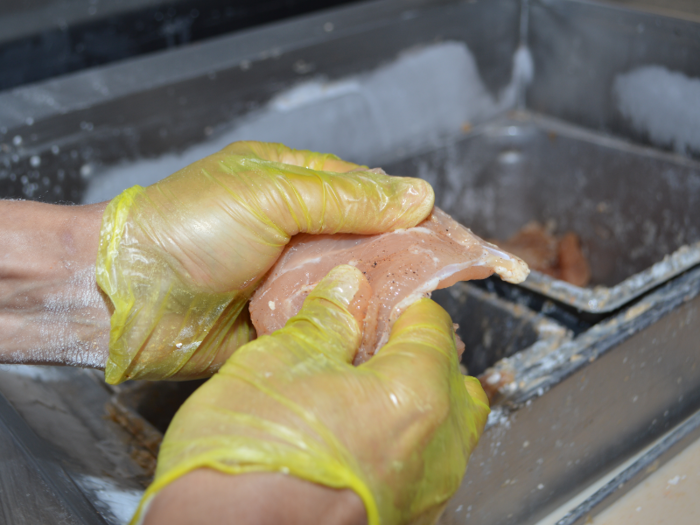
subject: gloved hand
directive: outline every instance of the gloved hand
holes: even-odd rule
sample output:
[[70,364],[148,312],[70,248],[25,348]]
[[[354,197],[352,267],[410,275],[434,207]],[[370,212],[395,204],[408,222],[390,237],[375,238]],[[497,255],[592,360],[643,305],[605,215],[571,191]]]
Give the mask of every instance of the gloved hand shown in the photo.
[[155,480],[146,492],[133,521],[138,523],[146,503],[171,482],[196,469],[209,468],[232,475],[253,472],[283,472],[330,488],[351,488],[365,503],[369,524],[433,524],[461,482],[469,457],[482,431],[490,408],[477,379],[460,375],[452,322],[448,314],[433,301],[423,298],[407,309],[394,324],[388,343],[368,362],[354,368],[351,363],[361,341],[361,320],[367,303],[366,278],[353,266],[338,266],[321,281],[305,301],[301,311],[279,331],[246,344],[233,355],[212,379],[199,388],[182,406],[167,431],[160,450]]
[[387,176],[329,155],[293,150],[279,144],[239,142],[191,165],[150,187],[133,186],[111,201],[104,212],[97,266],[97,282],[114,304],[110,334],[110,351],[105,372],[106,382],[116,384],[128,379],[186,379],[210,376],[234,350],[255,337],[245,306],[251,294],[293,235],[300,232],[373,234],[416,225],[430,213],[435,198],[429,185],[422,180]]

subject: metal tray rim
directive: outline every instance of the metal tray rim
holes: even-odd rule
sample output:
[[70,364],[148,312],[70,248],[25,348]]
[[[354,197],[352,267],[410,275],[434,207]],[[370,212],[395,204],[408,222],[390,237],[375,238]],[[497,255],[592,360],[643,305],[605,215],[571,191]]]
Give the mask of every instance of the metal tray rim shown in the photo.
[[594,313],[605,313],[613,311],[626,304],[644,293],[695,266],[700,264],[700,241],[692,244],[683,246],[663,259],[644,270],[633,275],[612,287],[598,286],[592,289],[582,288],[551,277],[533,269],[527,279],[520,286],[558,300],[585,312]]
[[[520,286],[573,307],[583,312],[598,314],[611,312],[627,304],[646,292],[666,282],[684,272],[700,264],[700,241],[682,246],[656,263],[610,287],[601,285],[593,288],[582,288],[533,270],[528,277]],[[545,130],[550,131],[576,139],[627,152],[694,168],[700,167],[700,163],[696,160],[646,146],[638,145],[621,138],[611,136],[597,132],[556,119],[526,110],[518,110],[509,114],[504,118],[496,118],[475,129],[471,134],[492,133],[497,129],[513,125],[532,124]]]

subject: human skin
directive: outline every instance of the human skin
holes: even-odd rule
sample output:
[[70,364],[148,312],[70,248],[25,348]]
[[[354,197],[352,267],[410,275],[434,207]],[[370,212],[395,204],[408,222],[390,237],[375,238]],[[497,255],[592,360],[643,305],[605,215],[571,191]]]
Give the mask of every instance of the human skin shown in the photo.
[[[0,200],[0,363],[49,364],[104,369],[108,353],[111,307],[108,299],[99,289],[95,280],[95,265],[102,216],[106,203],[82,206],[51,205],[37,202]],[[234,522],[243,525],[326,523],[330,525],[359,525],[367,522],[361,499],[351,490],[334,490],[289,476],[265,473],[230,476],[210,470],[194,470],[166,488],[154,500],[145,522],[149,525],[221,524]]]
[[360,498],[352,490],[334,490],[287,475],[274,473],[251,473],[232,476],[208,469],[198,469],[169,484],[154,500],[144,521],[143,525],[189,525],[197,523],[250,525],[309,524],[314,523],[334,525],[363,525],[367,523],[365,508]]
[[0,201],[0,363],[55,364],[104,369],[108,352],[111,304],[98,287],[95,278],[95,264],[102,216],[106,203],[82,206],[53,205],[27,201]]

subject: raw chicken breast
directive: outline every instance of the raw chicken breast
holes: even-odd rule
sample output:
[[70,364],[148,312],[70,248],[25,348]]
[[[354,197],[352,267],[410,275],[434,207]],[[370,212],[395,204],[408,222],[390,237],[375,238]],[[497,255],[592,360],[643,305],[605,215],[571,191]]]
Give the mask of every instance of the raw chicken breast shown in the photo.
[[362,344],[355,359],[356,364],[366,361],[387,342],[392,324],[410,304],[423,297],[429,297],[433,290],[447,287],[459,281],[485,278],[495,273],[508,282],[519,283],[527,277],[529,270],[522,260],[481,239],[436,207],[430,216],[417,227],[371,236],[341,234],[331,235],[298,235],[293,238],[274,267],[253,295],[249,307],[252,321],[259,335],[269,334],[280,328],[300,310],[303,301],[316,284],[334,267],[343,264],[354,265],[365,274],[372,289],[372,294],[364,320]]

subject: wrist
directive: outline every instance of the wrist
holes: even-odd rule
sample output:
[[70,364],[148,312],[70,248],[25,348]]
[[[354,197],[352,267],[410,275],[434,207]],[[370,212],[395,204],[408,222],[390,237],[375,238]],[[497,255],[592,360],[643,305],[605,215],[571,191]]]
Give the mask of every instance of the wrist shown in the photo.
[[153,500],[144,521],[144,525],[185,525],[207,523],[212,525],[234,523],[238,525],[292,525],[314,523],[323,523],[327,525],[366,525],[367,521],[364,505],[358,495],[349,490],[337,490],[319,485],[291,476],[278,473],[253,473],[237,475],[230,475],[209,469],[198,469],[187,474],[164,488]]
[[0,264],[0,362],[51,364],[66,364],[99,367],[106,356],[109,332],[109,309],[96,284],[94,270],[103,205],[79,206],[59,206],[26,201],[0,201],[0,244],[4,251]]

